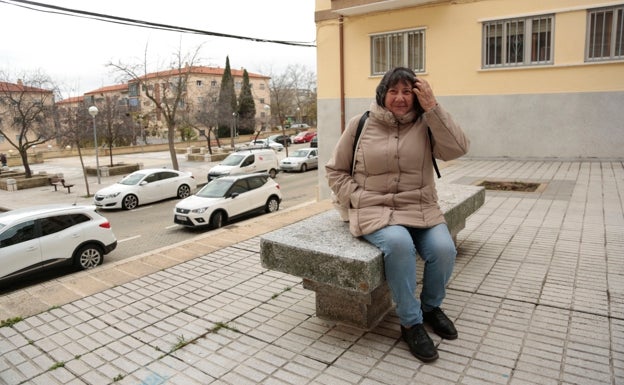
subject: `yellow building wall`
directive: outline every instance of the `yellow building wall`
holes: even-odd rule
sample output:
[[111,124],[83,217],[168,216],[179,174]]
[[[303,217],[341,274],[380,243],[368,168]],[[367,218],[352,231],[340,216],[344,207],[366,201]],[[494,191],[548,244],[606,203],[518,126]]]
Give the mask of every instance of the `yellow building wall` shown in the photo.
[[[400,2],[365,0],[316,0],[318,108],[319,164],[326,164],[347,122],[360,116],[374,102],[375,90],[382,76],[371,76],[370,35],[425,28],[425,73],[419,74],[430,82],[438,100],[462,126],[471,140],[471,148],[466,157],[482,158],[527,159],[622,159],[624,144],[624,108],[624,60],[585,63],[585,54],[588,9],[624,5],[624,0],[436,0],[431,4],[340,17],[340,10],[331,11],[331,6],[356,6],[345,12],[357,12],[369,6],[405,4]],[[482,63],[484,22],[553,15],[553,64],[483,69]],[[329,192],[323,167],[319,167],[319,198],[329,197]],[[344,45],[340,52],[341,28]],[[341,84],[341,57],[343,63]]]
[[[366,15],[344,17],[344,54],[345,98],[363,98],[372,96],[380,76],[370,76],[370,38],[371,34],[425,27],[426,33],[425,73],[418,75],[427,78],[438,95],[484,95],[615,91],[624,89],[624,62],[584,63],[587,8],[619,3],[612,2],[573,0],[492,0],[460,3],[449,3],[409,8]],[[554,64],[511,68],[482,69],[482,23],[486,21],[549,14],[554,14]],[[318,99],[339,97],[339,19],[317,22]],[[318,0],[317,11],[331,5],[326,0]]]

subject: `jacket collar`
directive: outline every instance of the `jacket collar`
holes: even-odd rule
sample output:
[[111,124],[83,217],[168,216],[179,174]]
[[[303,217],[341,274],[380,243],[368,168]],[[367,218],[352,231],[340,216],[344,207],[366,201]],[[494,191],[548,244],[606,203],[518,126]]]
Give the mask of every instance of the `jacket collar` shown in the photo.
[[377,103],[373,102],[370,108],[371,115],[375,118],[387,124],[394,125],[398,124],[401,125],[412,123],[416,117],[416,111],[412,110],[406,114],[401,116],[396,116],[390,111],[385,108],[378,105]]

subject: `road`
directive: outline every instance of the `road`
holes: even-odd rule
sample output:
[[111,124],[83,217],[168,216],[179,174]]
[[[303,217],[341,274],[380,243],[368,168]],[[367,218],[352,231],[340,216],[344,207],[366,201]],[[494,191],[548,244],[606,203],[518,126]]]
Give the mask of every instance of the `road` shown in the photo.
[[[111,223],[118,242],[118,248],[104,258],[104,264],[108,264],[189,239],[210,229],[187,229],[173,223],[173,210],[178,198],[139,207],[131,211],[120,210],[100,211]],[[303,173],[279,173],[276,178],[281,187],[283,198],[280,210],[296,206],[317,198],[318,180],[318,170],[313,170]],[[0,285],[0,294],[4,294],[26,287],[69,274],[76,271],[63,265],[49,270],[42,271],[16,281],[6,282]],[[163,164],[167,162],[169,155],[165,153],[148,153],[147,156],[151,163],[160,161],[161,156]],[[209,168],[202,166],[195,170],[194,175],[204,175]],[[288,150],[292,151],[302,145],[295,145]],[[45,165],[53,169],[55,165]],[[286,154],[280,154],[279,159]],[[122,155],[118,159],[125,159]]]
[[[178,199],[171,199],[153,204],[142,206],[130,211],[120,210],[101,210],[100,213],[110,220],[114,232],[118,240],[118,246],[116,250],[105,258],[105,264],[114,262],[149,251],[186,240],[211,229],[189,229],[173,223],[173,211]],[[275,179],[280,185],[283,196],[283,201],[279,209],[292,207],[316,199],[318,170],[312,170],[304,173],[280,173]]]

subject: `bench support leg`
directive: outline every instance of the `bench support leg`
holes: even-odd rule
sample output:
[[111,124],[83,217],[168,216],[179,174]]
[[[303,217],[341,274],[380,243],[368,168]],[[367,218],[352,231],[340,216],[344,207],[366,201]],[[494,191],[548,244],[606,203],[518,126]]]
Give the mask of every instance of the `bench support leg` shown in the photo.
[[316,315],[320,318],[335,322],[341,323],[358,328],[369,330],[374,328],[392,308],[393,305],[389,288],[385,283],[369,293],[359,293],[342,289],[316,282],[311,281],[307,279],[303,279],[303,288],[316,292]]

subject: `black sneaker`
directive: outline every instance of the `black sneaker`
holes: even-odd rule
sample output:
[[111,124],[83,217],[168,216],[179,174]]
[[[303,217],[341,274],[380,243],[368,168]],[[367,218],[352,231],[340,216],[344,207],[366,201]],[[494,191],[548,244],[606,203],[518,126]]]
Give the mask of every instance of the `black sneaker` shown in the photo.
[[423,318],[424,322],[431,326],[436,334],[441,337],[445,339],[452,340],[456,339],[458,335],[457,331],[453,323],[444,313],[439,307],[437,307],[428,312],[423,312]]
[[401,329],[402,337],[409,347],[410,352],[418,359],[424,362],[431,362],[436,360],[439,356],[437,350],[422,324],[417,324],[408,329],[407,329],[401,325]]

